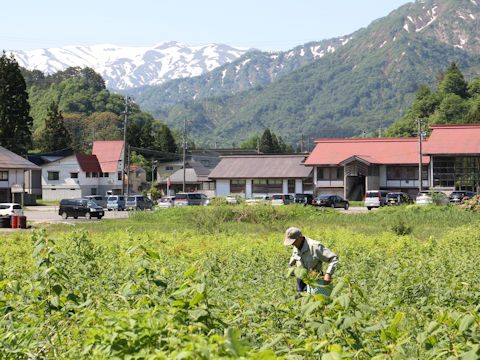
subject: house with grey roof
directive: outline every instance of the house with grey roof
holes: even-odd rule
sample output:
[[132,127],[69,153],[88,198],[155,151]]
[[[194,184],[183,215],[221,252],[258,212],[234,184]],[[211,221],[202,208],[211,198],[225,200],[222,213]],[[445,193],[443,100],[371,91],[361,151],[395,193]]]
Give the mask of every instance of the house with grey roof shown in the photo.
[[162,190],[164,194],[174,194],[183,191],[183,185],[185,181],[185,192],[195,192],[197,191],[203,193],[208,196],[212,196],[215,195],[215,182],[211,180],[208,176],[211,170],[206,167],[201,163],[196,161],[186,162],[185,171],[184,173],[183,166],[171,175],[164,178],[155,185]]
[[26,185],[25,182],[25,172],[31,170],[40,170],[38,166],[22,157],[0,146],[0,202],[15,202],[23,204],[26,197],[25,192]]
[[212,171],[209,175],[210,179],[215,181],[216,185],[216,196],[225,196],[231,194],[238,194],[244,197],[249,198],[259,195],[267,195],[277,193],[293,194],[298,193],[313,193],[313,185],[312,168],[303,164],[309,154],[292,154],[266,155],[231,156],[222,157],[220,162]]

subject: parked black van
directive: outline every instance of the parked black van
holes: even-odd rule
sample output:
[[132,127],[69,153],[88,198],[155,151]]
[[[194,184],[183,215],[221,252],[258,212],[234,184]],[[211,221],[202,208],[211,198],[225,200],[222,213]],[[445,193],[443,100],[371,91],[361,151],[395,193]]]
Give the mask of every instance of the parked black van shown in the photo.
[[67,219],[68,217],[72,217],[75,219],[79,217],[84,217],[88,219],[92,217],[96,217],[100,220],[104,215],[104,211],[102,207],[98,206],[95,202],[88,199],[81,198],[79,199],[61,199],[59,209],[59,214],[62,218]]

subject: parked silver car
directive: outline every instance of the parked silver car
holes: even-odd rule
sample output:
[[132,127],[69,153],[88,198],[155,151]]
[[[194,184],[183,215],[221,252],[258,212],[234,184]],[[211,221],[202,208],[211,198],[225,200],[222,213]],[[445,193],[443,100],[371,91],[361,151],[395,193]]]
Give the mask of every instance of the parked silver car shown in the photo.
[[193,192],[189,192],[191,193],[177,193],[175,196],[174,206],[180,206],[201,205],[209,205],[210,201],[207,196],[201,193]]
[[415,203],[418,205],[428,205],[430,204],[445,205],[449,204],[449,197],[444,193],[440,191],[422,191],[417,195]]
[[125,206],[127,210],[145,210],[149,209],[150,210],[152,209],[154,205],[152,201],[148,198],[146,196],[138,195],[131,195],[133,196],[128,196],[126,200]]
[[99,195],[88,195],[90,196],[85,196],[85,198],[93,201],[99,206],[103,208],[106,208],[107,206],[107,197]]

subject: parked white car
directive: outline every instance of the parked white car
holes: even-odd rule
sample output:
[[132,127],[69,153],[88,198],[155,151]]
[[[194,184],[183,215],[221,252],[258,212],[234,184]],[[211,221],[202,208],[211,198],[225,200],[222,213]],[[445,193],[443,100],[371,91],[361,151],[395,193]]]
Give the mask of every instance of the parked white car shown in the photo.
[[174,206],[174,204],[175,196],[165,196],[167,197],[162,197],[158,202],[158,208],[161,209],[166,209]]
[[227,204],[238,204],[240,203],[238,199],[239,196],[237,195],[229,195],[225,197],[225,200]]
[[428,205],[430,204],[445,205],[449,204],[449,198],[445,193],[438,191],[422,191],[417,195],[415,203],[418,205]]
[[273,194],[271,197],[271,205],[284,205],[293,204],[294,202],[294,196],[289,194]]
[[270,196],[266,195],[261,195],[257,196],[252,197],[254,198],[246,199],[246,204],[249,205],[257,205],[261,204],[264,205],[269,204],[270,200]]
[[23,216],[24,214],[23,210],[20,204],[16,203],[0,203],[0,216],[9,216],[16,215]]

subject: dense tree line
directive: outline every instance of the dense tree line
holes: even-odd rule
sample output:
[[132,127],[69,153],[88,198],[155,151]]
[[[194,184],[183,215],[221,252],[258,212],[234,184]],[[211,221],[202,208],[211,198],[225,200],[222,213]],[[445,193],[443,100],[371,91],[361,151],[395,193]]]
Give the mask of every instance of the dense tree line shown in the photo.
[[457,66],[453,61],[444,74],[440,72],[437,77],[437,88],[433,91],[426,85],[421,85],[417,91],[411,108],[403,118],[388,129],[385,135],[391,137],[408,137],[415,136],[418,130],[417,125],[417,119],[423,120],[426,124],[426,127],[433,124],[453,124],[480,123],[480,80],[477,76],[469,83],[465,80],[464,76]]
[[262,136],[255,136],[251,137],[247,142],[242,143],[240,147],[244,149],[257,149],[261,152],[266,154],[283,153],[293,153],[293,148],[289,145],[284,142],[282,138],[278,136],[267,128],[263,133]]
[[[118,94],[112,94],[106,89],[104,79],[92,69],[74,67],[48,76],[39,71],[30,71],[20,68],[14,57],[3,53],[0,59],[0,145],[5,147],[16,153],[24,155],[30,150],[45,152],[90,152],[93,140],[117,140],[123,138],[124,114],[124,97]],[[171,153],[178,152],[175,136],[165,124],[155,119],[149,114],[141,110],[137,104],[133,103],[129,105],[127,134],[128,143],[132,146]]]
[[18,64],[13,56],[8,57],[4,51],[0,59],[0,145],[18,154],[25,155],[32,145],[31,132],[33,121],[32,117],[29,115],[30,107],[25,81],[22,75]]

